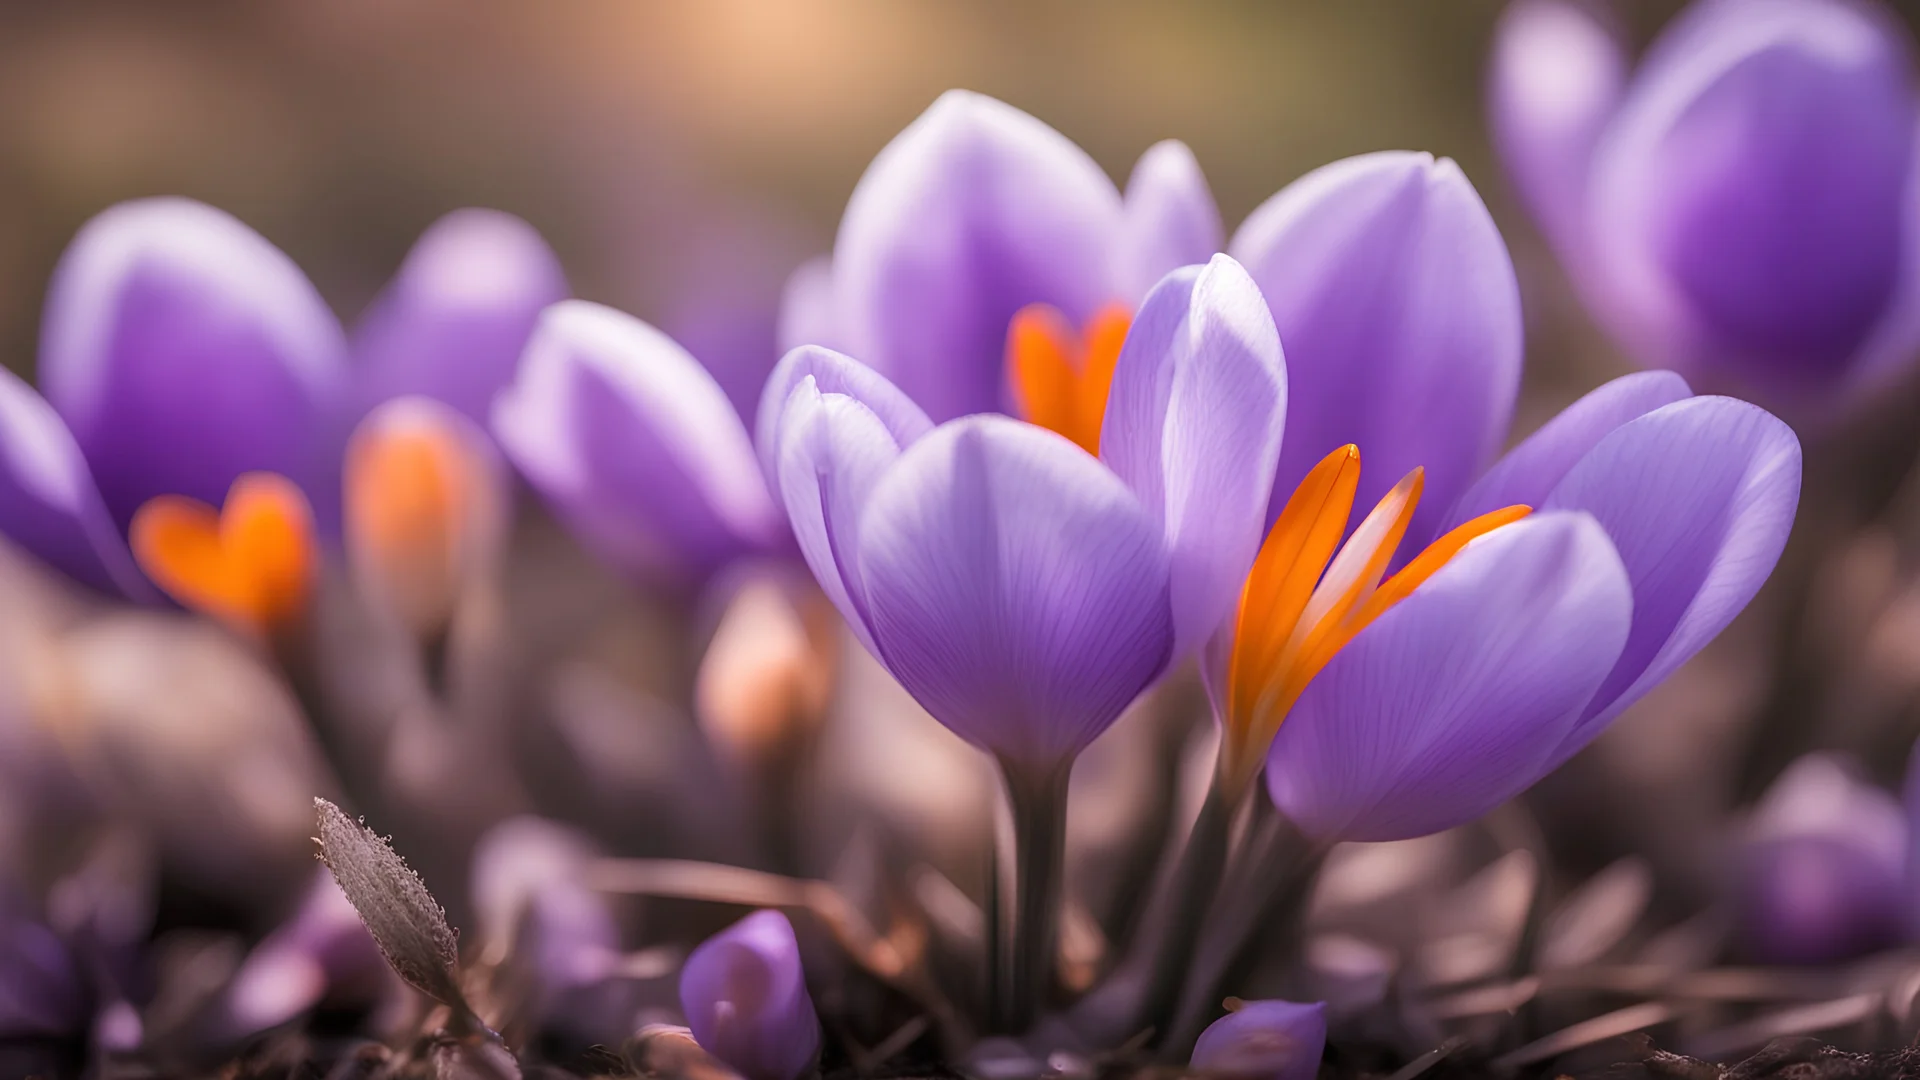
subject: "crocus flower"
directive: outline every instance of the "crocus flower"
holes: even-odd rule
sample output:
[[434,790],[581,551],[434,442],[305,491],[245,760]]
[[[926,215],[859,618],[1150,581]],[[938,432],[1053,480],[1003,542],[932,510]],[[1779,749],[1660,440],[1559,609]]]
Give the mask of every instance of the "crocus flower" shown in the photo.
[[1246,1080],[1311,1080],[1317,1074],[1326,1038],[1325,1004],[1321,1003],[1304,1004],[1278,1000],[1245,1001],[1239,1008],[1213,1023],[1199,1037],[1191,1057],[1191,1067],[1208,1075]]
[[494,396],[508,384],[542,310],[568,296],[568,286],[558,260],[539,233],[518,217],[492,210],[467,207],[444,216],[423,233],[393,279],[357,324],[352,342],[361,409],[399,396],[415,395],[438,399],[484,425]]
[[0,532],[82,583],[139,600],[154,596],[130,559],[123,533],[141,506],[161,495],[217,501],[243,473],[278,473],[314,494],[325,513],[335,467],[328,441],[330,415],[344,386],[346,345],[338,323],[297,266],[267,241],[222,211],[184,199],[158,198],[117,205],[85,225],[59,263],[48,292],[38,367],[45,399],[10,374],[0,380]]
[[512,384],[496,401],[491,417],[493,434],[510,460],[590,549],[615,567],[660,581],[677,575],[701,578],[736,559],[778,550],[785,541],[785,527],[768,492],[746,428],[711,375],[678,344],[641,320],[600,305],[574,300],[552,305],[542,316]]
[[680,982],[680,1000],[690,1028],[699,1045],[750,1080],[794,1080],[812,1064],[820,1045],[819,1022],[806,986],[797,939],[785,915],[765,909],[746,918],[700,945],[687,959]]
[[1910,358],[1920,339],[1920,229],[1916,229],[1916,109],[1908,42],[1890,14],[1851,0],[1702,0],[1670,26],[1634,73],[1619,40],[1587,8],[1570,0],[1521,0],[1502,20],[1488,84],[1494,133],[1513,179],[1595,314],[1642,363],[1727,376],[1778,395],[1830,392]]
[[1903,885],[1908,825],[1900,805],[1891,795],[1860,780],[1832,755],[1805,756],[1780,776],[1754,812],[1737,856],[1732,901],[1744,942],[1754,959],[1777,963],[1824,963],[1856,956],[1901,940],[1909,901]]

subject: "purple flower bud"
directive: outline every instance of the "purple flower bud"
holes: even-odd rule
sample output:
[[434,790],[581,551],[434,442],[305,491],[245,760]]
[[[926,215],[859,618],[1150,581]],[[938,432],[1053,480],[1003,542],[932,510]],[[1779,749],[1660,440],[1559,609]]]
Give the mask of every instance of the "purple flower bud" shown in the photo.
[[1253,1080],[1312,1080],[1318,1069],[1326,1038],[1325,1004],[1321,1003],[1304,1004],[1278,1000],[1245,1001],[1240,1008],[1210,1025],[1199,1037],[1190,1060],[1192,1067],[1215,1075]]
[[797,940],[788,919],[777,911],[763,909],[701,944],[688,958],[681,976],[680,995],[687,1022],[700,1046],[752,1080],[794,1080],[812,1063],[820,1044],[819,1022],[805,984]]
[[1739,859],[1735,904],[1745,945],[1756,960],[1780,963],[1823,963],[1855,956],[1893,943],[1900,938],[1905,909],[1902,875],[1907,826],[1899,804],[1890,795],[1857,779],[1840,760],[1828,755],[1810,755],[1799,760],[1776,781],[1754,814]]
[[1490,84],[1496,129],[1511,171],[1596,312],[1647,365],[1724,372],[1775,393],[1831,389],[1910,355],[1916,332],[1914,199],[1916,110],[1907,45],[1894,20],[1874,8],[1844,0],[1704,0],[1671,25],[1630,80],[1612,36],[1575,5],[1554,0],[1528,0],[1504,19]]

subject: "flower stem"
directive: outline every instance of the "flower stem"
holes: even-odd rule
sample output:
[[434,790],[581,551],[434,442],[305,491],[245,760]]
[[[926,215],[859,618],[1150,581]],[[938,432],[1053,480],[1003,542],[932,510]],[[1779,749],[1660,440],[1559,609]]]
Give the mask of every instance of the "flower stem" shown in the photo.
[[1150,937],[1151,963],[1145,987],[1145,996],[1133,1027],[1164,1031],[1180,991],[1182,973],[1194,958],[1194,951],[1207,913],[1219,889],[1226,861],[1235,801],[1216,778],[1210,787],[1190,830],[1173,875],[1164,920],[1157,920],[1158,937]]
[[1037,770],[1004,760],[1000,762],[1009,801],[1013,828],[1015,876],[1015,897],[1007,949],[1000,955],[1007,976],[998,983],[1004,990],[1002,1015],[997,1018],[999,1027],[1008,1032],[1020,1032],[1032,1027],[1052,976],[1057,949],[1064,861],[1066,815],[1070,762],[1051,769]]

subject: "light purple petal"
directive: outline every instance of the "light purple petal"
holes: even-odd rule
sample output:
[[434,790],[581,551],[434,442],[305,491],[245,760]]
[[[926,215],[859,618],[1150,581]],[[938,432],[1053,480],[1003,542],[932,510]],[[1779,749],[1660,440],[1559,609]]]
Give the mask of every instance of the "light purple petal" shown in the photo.
[[1175,270],[1148,296],[1118,358],[1102,431],[1101,456],[1163,527],[1170,556],[1174,619],[1181,652],[1203,643],[1234,604],[1262,540],[1286,415],[1286,370],[1279,338],[1260,290],[1236,261],[1218,254],[1206,265]]
[[1407,534],[1407,550],[1418,550],[1499,446],[1510,422],[1523,357],[1518,289],[1509,255],[1481,200],[1453,162],[1424,154],[1391,152],[1346,159],[1307,174],[1255,210],[1229,246],[1259,284],[1272,309],[1287,355],[1290,399],[1287,431],[1270,511],[1275,514],[1312,466],[1340,445],[1356,443],[1364,464],[1357,504],[1369,508],[1412,468],[1425,466],[1425,495]]
[[784,353],[804,345],[813,345],[834,348],[839,337],[839,321],[835,305],[833,263],[829,256],[818,256],[802,264],[790,275],[783,294],[776,335],[778,348]]
[[0,533],[49,565],[90,587],[138,600],[156,600],[156,595],[136,566],[125,541],[109,517],[77,444],[57,414],[32,388],[9,371],[0,368]]
[[779,433],[778,488],[799,547],[822,589],[869,651],[881,656],[873,636],[863,582],[856,568],[860,521],[883,475],[892,467],[904,448],[885,422],[862,399],[843,393],[823,393],[814,375],[808,373],[788,397],[783,419],[774,428]]
[[218,505],[236,476],[255,469],[279,472],[301,484],[324,520],[336,501],[337,468],[328,417],[344,384],[346,347],[339,324],[300,269],[268,241],[222,210],[181,198],[155,198],[120,204],[93,218],[77,235],[55,271],[44,311],[39,368],[42,388],[84,453],[109,512],[123,528],[140,505],[156,495],[176,492]]
[[680,980],[680,998],[688,1025],[700,1046],[751,1080],[796,1080],[812,1063],[820,1044],[819,1022],[806,987],[798,942],[785,914],[763,909],[701,944],[688,958]]
[[1831,0],[1714,0],[1688,11],[1657,43],[1594,157],[1592,228],[1604,281],[1603,311],[1648,363],[1730,370],[1777,390],[1814,388],[1839,380],[1882,320],[1898,279],[1917,116],[1906,46],[1893,20],[1866,6]]
[[790,351],[772,371],[758,405],[754,435],[761,463],[770,481],[777,479],[775,458],[783,443],[783,426],[789,400],[802,382],[812,378],[818,393],[847,395],[865,405],[887,429],[897,446],[904,449],[933,428],[925,413],[893,384],[872,369],[835,351],[817,346],[801,346]]
[[1588,6],[1571,0],[1522,0],[1507,7],[1498,24],[1488,80],[1489,109],[1492,133],[1506,169],[1537,221],[1565,258],[1578,259],[1585,246],[1587,182],[1593,149],[1623,94],[1627,75],[1627,57],[1612,27],[1603,24]]
[[494,396],[511,381],[520,356],[542,310],[567,296],[569,289],[557,258],[537,231],[517,217],[493,210],[470,208],[448,214],[423,232],[397,274],[357,326],[353,343],[364,408],[401,395],[433,397],[484,423]]
[[1599,524],[1585,514],[1537,514],[1477,539],[1430,580],[1358,635],[1312,682],[1280,729],[1267,762],[1268,789],[1277,806],[1317,841],[1383,841],[1418,837],[1473,820],[1531,785],[1550,768],[1554,751],[1569,733],[1626,642],[1633,606],[1626,572]]
[[1192,1069],[1214,1075],[1255,1080],[1312,1080],[1317,1075],[1326,1040],[1325,1003],[1304,1004],[1274,999],[1244,1002],[1234,1011],[1211,1024],[1198,1038],[1190,1062]]
[[569,299],[548,309],[528,346],[515,382],[494,404],[492,429],[507,456],[585,543],[618,568],[645,575],[711,572],[733,559],[780,543],[782,529],[747,433],[723,392],[696,360],[665,335],[637,319],[601,305]]
[[1199,165],[1191,150],[1183,142],[1168,140],[1155,144],[1140,158],[1126,188],[1123,207],[1123,223],[1117,255],[1120,266],[1119,288],[1128,300],[1145,296],[1160,279],[1177,268],[1205,263],[1223,248],[1224,238],[1220,214]]
[[1592,513],[1610,536],[1631,577],[1634,597],[1633,631],[1615,666],[1558,756],[1561,761],[1588,743],[1610,721],[1716,636],[1747,604],[1772,571],[1785,544],[1798,505],[1802,450],[1787,425],[1753,404],[1704,395],[1665,406],[1616,429],[1569,471],[1542,506]]
[[1049,302],[1078,325],[1118,295],[1113,252],[1122,219],[1117,188],[1086,153],[1041,121],[994,99],[956,89],[945,94],[878,155],[851,196],[832,255],[841,345],[888,376],[937,421],[1003,407],[1005,341],[1012,316],[1028,303]]
[[1477,481],[1450,514],[1445,529],[1479,515],[1511,505],[1539,506],[1574,465],[1616,428],[1655,409],[1692,396],[1692,390],[1680,376],[1664,371],[1632,373],[1605,384],[1573,403],[1505,455]]
[[860,565],[880,655],[895,676],[935,718],[977,746],[1008,760],[1039,768],[1059,765],[1086,746],[1167,666],[1172,644],[1167,557],[1154,520],[1119,480],[1090,456],[1051,432],[1002,417],[980,416],[945,424],[906,451],[876,487],[860,528]]

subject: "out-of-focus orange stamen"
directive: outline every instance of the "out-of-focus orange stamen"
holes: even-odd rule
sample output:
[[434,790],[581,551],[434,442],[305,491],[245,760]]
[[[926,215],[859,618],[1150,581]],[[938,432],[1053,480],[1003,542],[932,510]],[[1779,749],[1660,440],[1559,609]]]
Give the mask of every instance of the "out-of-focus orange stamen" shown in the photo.
[[272,473],[248,473],[235,480],[221,510],[185,496],[163,495],[150,500],[134,514],[129,541],[138,564],[151,580],[181,604],[249,630],[267,632],[293,619],[305,609],[316,563],[312,513],[303,492],[287,478]]
[[1416,468],[1383,497],[1342,546],[1339,541],[1350,515],[1359,475],[1359,450],[1348,444],[1317,463],[1290,498],[1263,545],[1243,589],[1227,664],[1221,768],[1223,784],[1236,793],[1250,783],[1282,721],[1314,678],[1347,643],[1394,604],[1409,595],[1477,537],[1525,516],[1531,508],[1515,505],[1476,518],[1441,536],[1391,578],[1381,582],[1417,507],[1424,483],[1423,470]]
[[1125,305],[1111,304],[1098,311],[1083,328],[1075,329],[1060,311],[1046,304],[1032,304],[1018,311],[1010,324],[1007,345],[1007,365],[1017,407],[1025,420],[1063,435],[1091,453],[1098,454],[1100,433],[1118,354],[1130,327],[1131,315]]
[[369,421],[353,436],[347,453],[344,484],[347,543],[356,574],[369,581],[417,632],[434,632],[449,618],[466,579],[489,541],[490,493],[475,453],[458,432],[428,415],[382,424]]

